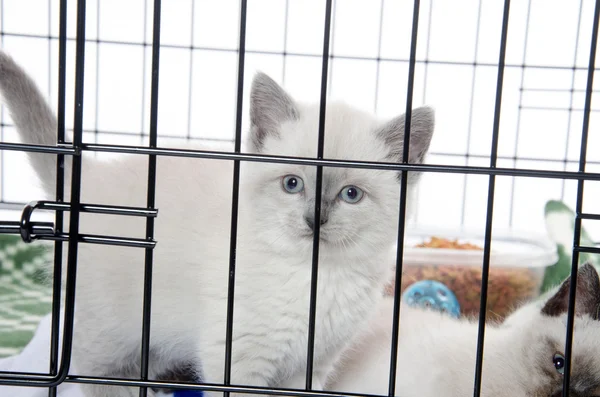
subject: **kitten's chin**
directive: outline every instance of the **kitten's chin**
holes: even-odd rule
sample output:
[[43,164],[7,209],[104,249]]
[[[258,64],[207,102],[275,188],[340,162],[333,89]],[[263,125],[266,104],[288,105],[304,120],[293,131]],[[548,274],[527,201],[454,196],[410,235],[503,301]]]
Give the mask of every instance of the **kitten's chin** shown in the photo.
[[[320,232],[319,237],[319,242],[320,244],[329,243],[329,240],[327,235],[325,234],[327,233]],[[301,238],[311,242],[314,240],[314,234],[311,232],[310,232],[302,235]]]

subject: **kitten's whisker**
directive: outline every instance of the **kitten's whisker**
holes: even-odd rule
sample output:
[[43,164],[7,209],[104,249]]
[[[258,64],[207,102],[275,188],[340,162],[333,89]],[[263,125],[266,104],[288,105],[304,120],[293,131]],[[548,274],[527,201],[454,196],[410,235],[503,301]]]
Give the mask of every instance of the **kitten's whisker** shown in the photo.
[[345,237],[340,240],[340,241],[342,245],[344,250],[348,251],[348,246],[347,248],[346,242],[347,238]]
[[286,227],[282,226],[275,230],[277,232],[282,231],[279,235],[279,236],[275,238],[272,242],[268,243],[268,246],[271,247],[285,234],[283,231],[283,229]]
[[[354,236],[350,235],[348,237],[351,243],[355,246],[357,250],[359,250],[361,254],[365,256],[369,256],[370,254],[366,252],[366,250],[362,247],[360,243],[353,238],[353,237],[357,237],[357,234],[354,234]],[[376,249],[375,245],[371,242],[369,240],[363,239],[363,243],[364,243],[370,246],[374,249]]]
[[[367,254],[361,246],[359,242],[355,240],[355,237],[359,237],[359,233],[355,232],[354,233],[347,236],[347,239],[360,250],[362,254],[367,255]],[[375,246],[368,240],[363,238],[363,242],[373,248],[375,248]]]

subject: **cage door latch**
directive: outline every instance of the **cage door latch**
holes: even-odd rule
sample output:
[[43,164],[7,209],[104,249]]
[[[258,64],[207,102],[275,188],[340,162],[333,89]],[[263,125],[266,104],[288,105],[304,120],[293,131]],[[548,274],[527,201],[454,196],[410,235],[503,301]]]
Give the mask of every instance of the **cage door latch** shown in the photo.
[[[56,229],[54,223],[50,222],[35,222],[31,220],[33,212],[37,209],[43,210],[64,211],[71,211],[70,203],[63,203],[47,201],[32,201],[25,206],[22,212],[20,221],[0,221],[0,234],[16,234],[21,236],[22,240],[26,243],[30,243],[35,240],[69,241],[69,235],[68,234]],[[80,212],[115,215],[150,217],[157,217],[158,210],[153,208],[145,208],[87,204],[80,204]],[[155,239],[145,239],[111,236],[105,236],[86,234],[78,234],[78,242],[111,245],[126,246],[142,248],[154,248],[156,244]]]

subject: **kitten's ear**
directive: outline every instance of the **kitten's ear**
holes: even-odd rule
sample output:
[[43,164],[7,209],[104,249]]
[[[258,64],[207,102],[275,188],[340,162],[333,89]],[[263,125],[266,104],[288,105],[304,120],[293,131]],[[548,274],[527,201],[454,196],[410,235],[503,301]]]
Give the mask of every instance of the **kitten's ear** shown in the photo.
[[[408,162],[412,164],[419,164],[423,162],[430,145],[434,129],[435,121],[435,115],[434,110],[430,107],[424,106],[412,110],[410,131],[409,150],[409,157]],[[384,140],[389,149],[389,159],[393,162],[402,162],[403,158],[403,149],[405,134],[405,116],[404,114],[391,120],[377,130],[377,136]],[[411,172],[414,176],[419,173]]]
[[268,135],[275,136],[279,135],[279,128],[282,122],[289,120],[293,120],[298,118],[298,111],[296,105],[291,97],[272,79],[260,71],[253,79],[250,96],[250,105],[251,139],[255,150],[260,151],[263,147],[265,139]]
[[[575,309],[576,315],[588,315],[598,321],[600,313],[600,279],[596,270],[590,263],[586,263],[578,269],[577,279]],[[549,316],[558,316],[568,311],[569,297],[569,292],[571,284],[570,276],[560,287],[556,293],[547,301],[542,310],[542,314]]]

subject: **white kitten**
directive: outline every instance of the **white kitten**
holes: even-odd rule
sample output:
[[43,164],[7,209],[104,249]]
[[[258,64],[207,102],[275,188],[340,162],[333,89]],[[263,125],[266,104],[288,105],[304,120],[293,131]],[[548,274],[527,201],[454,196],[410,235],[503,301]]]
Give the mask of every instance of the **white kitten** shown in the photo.
[[[562,397],[563,354],[566,331],[566,318],[570,280],[566,280],[549,299],[534,302],[524,306],[507,318],[503,325],[486,325],[481,397]],[[457,320],[436,312],[411,308],[403,305],[401,309],[399,343],[396,379],[396,395],[404,397],[463,397],[473,395],[478,325],[476,321]],[[600,306],[600,282],[596,270],[587,263],[580,268],[577,279],[576,318],[574,331],[570,395],[591,397],[600,395],[600,322],[597,317]],[[384,394],[388,392],[393,299],[386,298],[370,332],[363,335],[353,348],[349,349],[327,389],[343,392]]]
[[[316,169],[309,166],[242,162],[241,168],[232,368],[232,384],[303,388],[306,360]],[[157,161],[157,209],[152,306],[150,375],[152,380],[173,368],[189,365],[197,370],[195,377],[215,384],[223,381],[233,162],[160,156]],[[381,296],[388,273],[387,253],[395,241],[398,221],[399,172],[357,169],[324,168],[323,187],[313,388],[319,388],[342,349],[367,320]],[[79,248],[74,358],[81,375],[138,377],[140,356],[144,251],[132,248],[83,244]],[[251,126],[249,152],[310,157],[316,156],[319,106],[298,104],[268,76],[259,73],[253,81],[250,105]],[[327,110],[324,158],[400,162],[404,133],[404,116],[382,123],[371,116],[340,103],[330,103]],[[145,207],[148,157],[126,154],[116,161],[102,162],[83,152],[82,202]],[[4,53],[0,57],[0,88],[24,142],[55,145],[55,117],[30,78]],[[139,218],[81,214],[80,232],[143,238],[146,222]],[[420,108],[413,111],[409,162],[421,163],[430,145],[434,122],[432,109]],[[50,198],[54,191],[55,156],[29,154]],[[118,387],[85,385],[89,397],[137,395],[137,390]],[[408,182],[412,190],[419,174],[411,172]],[[69,183],[71,161],[67,162],[67,183]]]

